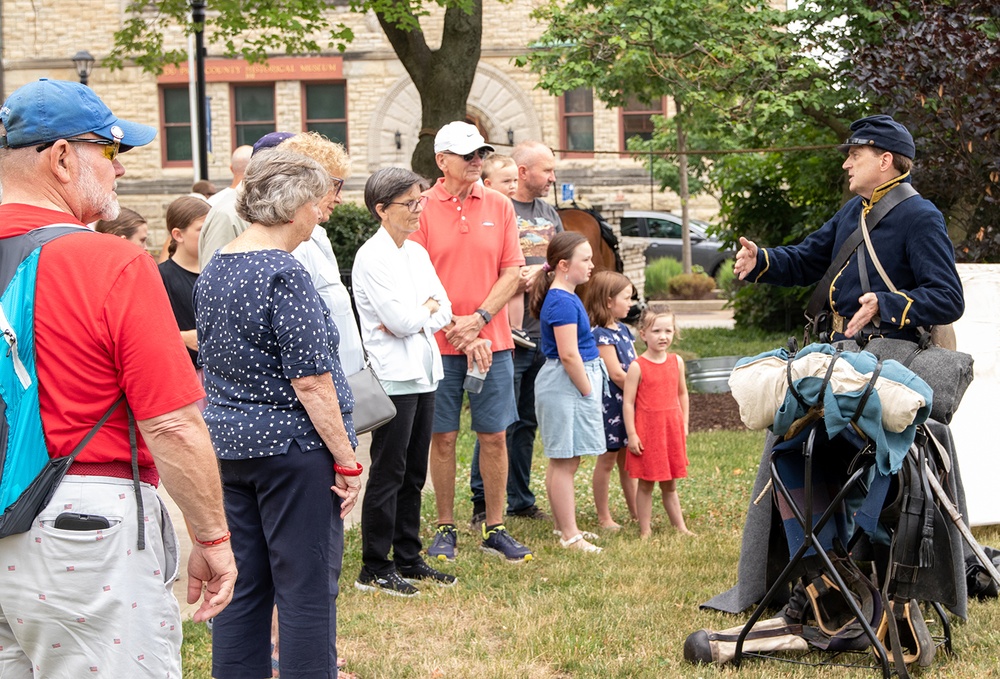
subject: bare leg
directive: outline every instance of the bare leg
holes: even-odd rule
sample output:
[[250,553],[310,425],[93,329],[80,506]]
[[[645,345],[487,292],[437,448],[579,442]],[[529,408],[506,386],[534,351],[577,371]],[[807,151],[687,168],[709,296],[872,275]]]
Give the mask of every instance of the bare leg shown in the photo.
[[513,296],[509,301],[507,305],[509,323],[512,329],[521,329],[523,325],[524,310],[524,296],[519,293]]
[[618,451],[610,451],[599,456],[596,462],[593,474],[592,483],[593,494],[599,523],[602,527],[616,530],[621,527],[611,516],[609,505],[609,490],[610,478],[618,457]]
[[[480,471],[483,479],[486,510],[486,525],[491,526],[503,523],[503,512],[506,501],[506,492],[508,469],[508,463],[506,443],[506,431],[492,433],[477,433],[480,445]],[[454,446],[452,452],[452,460],[454,465]]]
[[625,461],[628,454],[627,448],[623,448],[618,451],[617,460],[619,478],[628,509],[632,520],[637,520],[636,499],[636,495],[637,479],[630,478],[625,468]]
[[651,533],[652,499],[652,491],[656,483],[639,479],[637,483],[636,504],[637,513],[640,530],[640,538],[644,539],[650,537]]
[[[552,479],[553,467],[550,461],[546,468],[545,483],[546,493],[547,497],[551,498],[553,494],[552,489]],[[556,534],[560,534],[562,529],[559,523],[558,517],[553,510],[553,514],[552,518],[554,531]]]
[[561,459],[550,459],[547,475],[547,489],[550,503],[555,523],[562,532],[562,537],[565,541],[575,536],[580,532],[576,525],[575,508],[574,476],[579,464],[579,457]]
[[677,531],[686,535],[696,535],[686,527],[676,487],[676,480],[660,482],[662,494],[662,500],[664,508],[672,524]]
[[435,498],[438,517],[438,524],[454,524],[454,501],[456,477],[456,444],[458,431],[432,434],[429,466],[435,493]]

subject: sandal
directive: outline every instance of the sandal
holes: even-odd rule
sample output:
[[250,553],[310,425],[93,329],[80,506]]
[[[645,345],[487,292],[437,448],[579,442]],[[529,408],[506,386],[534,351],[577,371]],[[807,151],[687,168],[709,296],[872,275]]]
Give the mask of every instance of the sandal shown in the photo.
[[[585,539],[589,541],[595,541],[601,538],[600,536],[594,533],[587,531],[581,531],[580,534]],[[553,529],[553,535],[562,538],[562,531],[557,529]]]
[[600,553],[603,549],[587,541],[584,537],[584,533],[582,532],[567,540],[559,539],[560,546],[564,548],[570,548],[589,553]]

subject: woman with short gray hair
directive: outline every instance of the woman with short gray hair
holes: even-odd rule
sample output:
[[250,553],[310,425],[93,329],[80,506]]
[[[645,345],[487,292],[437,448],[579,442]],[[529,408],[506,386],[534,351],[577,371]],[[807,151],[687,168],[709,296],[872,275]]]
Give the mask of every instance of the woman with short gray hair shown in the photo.
[[354,456],[356,440],[351,417],[354,402],[338,356],[339,335],[303,266],[289,253],[310,236],[321,215],[320,202],[328,192],[329,177],[318,163],[300,154],[279,150],[257,154],[249,164],[237,205],[238,214],[251,223],[248,229],[218,252],[205,267],[195,287],[196,325],[208,403],[204,414],[220,464],[225,504],[239,573],[232,605],[215,619],[213,634],[213,677],[271,676],[271,611],[277,602],[281,645],[281,673],[290,676],[336,676],[336,601],[343,549],[343,520],[357,501],[362,471]]
[[365,184],[365,205],[382,224],[379,229],[357,252],[352,273],[353,288],[360,321],[362,338],[372,364],[397,410],[396,418],[372,433],[371,465],[362,512],[362,568],[354,586],[358,589],[412,597],[420,592],[413,584],[447,586],[456,583],[455,577],[430,567],[421,556],[422,546],[419,536],[421,491],[426,477],[436,389],[444,371],[434,333],[451,322],[451,304],[424,248],[407,237],[419,228],[420,214],[427,198],[421,194],[422,178],[404,168],[385,168],[374,173]]

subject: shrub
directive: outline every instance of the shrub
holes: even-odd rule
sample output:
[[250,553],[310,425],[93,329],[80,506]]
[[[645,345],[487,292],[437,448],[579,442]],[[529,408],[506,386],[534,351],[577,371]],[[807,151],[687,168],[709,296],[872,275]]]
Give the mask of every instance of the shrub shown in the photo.
[[330,241],[341,270],[349,272],[352,268],[356,252],[379,228],[379,223],[365,207],[352,203],[343,203],[335,208],[329,220],[322,224]]
[[680,274],[671,278],[668,284],[668,292],[671,298],[694,300],[705,299],[709,297],[715,288],[715,280],[710,276],[704,273],[693,273],[691,274]]
[[663,299],[667,297],[669,280],[683,273],[683,268],[681,262],[668,256],[654,261],[645,268],[645,295],[647,299]]
[[731,299],[735,293],[737,279],[733,271],[734,263],[734,259],[726,259],[719,267],[715,279],[717,288],[721,290],[723,294],[726,298]]

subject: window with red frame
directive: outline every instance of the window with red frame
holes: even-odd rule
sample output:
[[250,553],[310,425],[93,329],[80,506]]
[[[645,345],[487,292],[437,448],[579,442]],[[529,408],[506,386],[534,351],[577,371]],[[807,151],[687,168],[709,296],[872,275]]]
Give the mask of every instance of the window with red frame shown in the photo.
[[563,155],[571,157],[578,154],[585,156],[592,154],[594,147],[594,123],[593,90],[589,88],[578,88],[564,93],[560,100],[561,126],[562,146],[569,152]]
[[264,86],[233,86],[231,92],[234,148],[243,145],[252,145],[264,135],[276,131],[274,86],[269,84]]
[[653,116],[660,116],[665,115],[665,99],[660,99],[651,104],[642,103],[635,97],[630,97],[627,103],[620,110],[620,150],[624,151],[628,150],[628,141],[635,136],[647,141],[653,137],[654,129]]
[[306,131],[314,131],[323,135],[332,141],[340,143],[347,147],[347,130],[346,87],[344,83],[309,83],[303,85],[303,115]]
[[189,92],[186,86],[160,87],[163,135],[162,133],[163,161],[165,166],[175,165],[190,166],[192,159],[191,126]]

